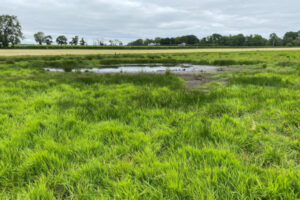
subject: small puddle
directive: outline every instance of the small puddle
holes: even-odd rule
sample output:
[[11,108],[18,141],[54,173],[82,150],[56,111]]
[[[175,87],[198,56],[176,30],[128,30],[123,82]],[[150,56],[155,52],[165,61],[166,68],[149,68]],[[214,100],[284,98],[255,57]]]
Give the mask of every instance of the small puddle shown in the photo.
[[[212,66],[197,65],[185,64],[173,66],[167,66],[156,64],[158,65],[121,65],[113,67],[114,66],[105,66],[101,68],[88,68],[70,69],[70,72],[91,72],[104,74],[105,73],[137,73],[141,72],[150,73],[163,73],[167,71],[167,70],[171,71],[175,73],[187,73],[208,72],[216,72],[222,67]],[[44,68],[44,70],[52,72],[65,72],[67,71],[62,68]]]

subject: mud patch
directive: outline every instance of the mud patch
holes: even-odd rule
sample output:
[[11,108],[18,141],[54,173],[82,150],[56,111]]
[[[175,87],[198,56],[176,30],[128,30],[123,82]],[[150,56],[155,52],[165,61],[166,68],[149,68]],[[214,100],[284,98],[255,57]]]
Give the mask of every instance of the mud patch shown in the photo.
[[[219,68],[216,72],[210,73],[205,72],[199,73],[182,73],[178,74],[178,76],[185,80],[187,85],[187,89],[192,90],[198,90],[206,92],[210,91],[209,90],[209,88],[205,86],[213,82],[226,86],[228,84],[228,80],[224,79],[224,77],[222,77],[222,74],[227,72],[230,71],[243,70],[246,68],[244,67],[221,67],[223,68]],[[216,76],[216,75],[220,75],[221,76]]]

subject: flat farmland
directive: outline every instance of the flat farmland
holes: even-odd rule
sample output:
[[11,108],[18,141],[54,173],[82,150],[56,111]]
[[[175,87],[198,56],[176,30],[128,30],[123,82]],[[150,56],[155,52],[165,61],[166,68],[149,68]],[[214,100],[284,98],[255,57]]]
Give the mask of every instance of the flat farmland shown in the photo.
[[101,49],[50,49],[0,49],[0,56],[23,56],[30,55],[34,56],[43,55],[80,55],[103,54],[130,54],[165,53],[190,53],[221,52],[240,52],[263,51],[299,51],[300,48],[208,48],[206,49],[148,49],[150,50],[145,49],[141,50],[137,49],[132,50],[130,49],[123,50]]
[[[253,51],[251,52],[211,52],[160,54],[73,55],[0,57],[0,199],[41,200],[68,199],[72,200],[91,199],[206,199],[269,200],[278,199],[291,200],[300,199],[300,51]],[[213,72],[200,71],[190,74],[176,74],[167,70],[161,73],[111,73],[99,74],[80,69],[101,69],[128,65],[145,66],[150,63],[168,66],[191,65],[221,67]],[[62,69],[58,72],[52,72],[44,68]]]

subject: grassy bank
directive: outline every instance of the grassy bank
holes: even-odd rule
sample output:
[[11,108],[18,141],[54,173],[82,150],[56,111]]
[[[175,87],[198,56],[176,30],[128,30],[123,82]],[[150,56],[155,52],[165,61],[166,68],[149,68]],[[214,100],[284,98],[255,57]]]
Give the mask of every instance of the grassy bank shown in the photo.
[[[0,199],[300,199],[300,51],[279,51],[277,52],[244,52],[192,53],[117,55],[0,57]],[[188,63],[240,67],[246,69],[221,72],[212,76],[227,81],[227,86],[213,81],[202,87],[209,89],[208,93],[188,89],[182,79],[173,74],[112,74],[100,75],[89,73],[52,73],[44,71],[42,67],[89,67],[121,63]]]

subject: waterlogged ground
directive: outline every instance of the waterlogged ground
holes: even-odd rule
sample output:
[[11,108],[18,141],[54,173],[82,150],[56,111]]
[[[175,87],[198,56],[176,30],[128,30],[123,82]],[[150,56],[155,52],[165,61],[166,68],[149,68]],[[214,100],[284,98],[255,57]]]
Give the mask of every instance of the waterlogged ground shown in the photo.
[[[152,56],[144,55],[109,56],[65,57],[38,57],[0,58],[0,199],[247,199],[300,199],[300,52],[244,52],[242,53],[229,53],[165,54]],[[152,74],[143,73],[133,74],[54,73],[43,70],[46,66],[70,69],[103,64],[157,62],[167,63],[183,63],[216,65],[243,68],[243,70],[225,70],[214,73],[197,73],[193,75],[197,80],[210,79],[198,86],[202,90],[190,90],[182,78],[172,73]]]

